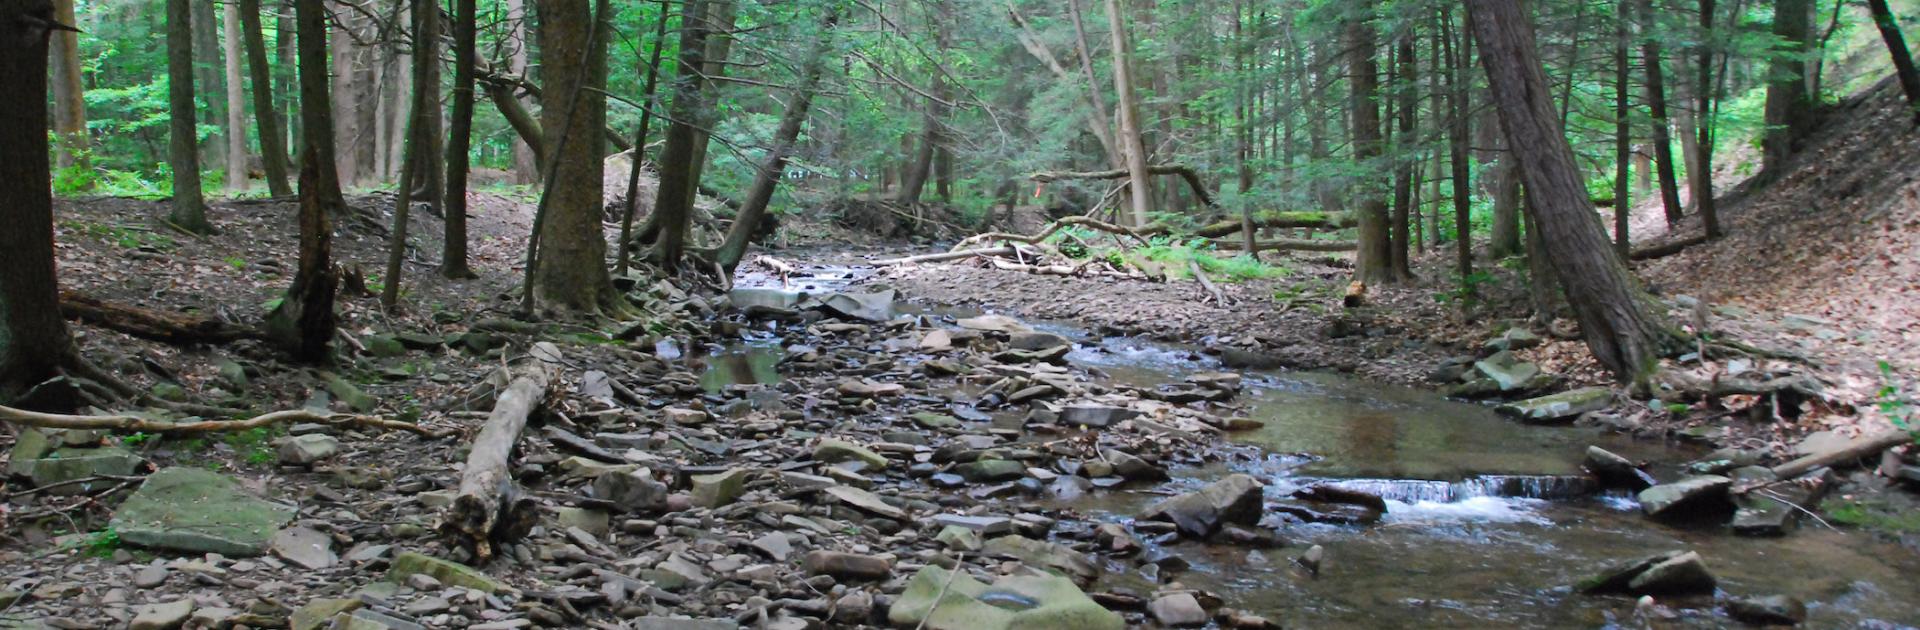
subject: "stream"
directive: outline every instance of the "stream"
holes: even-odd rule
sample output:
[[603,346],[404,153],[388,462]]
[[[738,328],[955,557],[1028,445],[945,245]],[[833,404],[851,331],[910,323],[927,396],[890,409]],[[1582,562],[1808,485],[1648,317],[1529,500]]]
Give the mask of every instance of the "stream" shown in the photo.
[[[1245,392],[1234,403],[1265,427],[1231,436],[1262,454],[1236,463],[1172,470],[1172,481],[1051,498],[1049,506],[1083,516],[1083,527],[1130,520],[1149,504],[1232,473],[1249,473],[1266,483],[1269,504],[1303,485],[1329,481],[1379,494],[1389,506],[1381,522],[1370,525],[1291,524],[1279,528],[1288,545],[1270,550],[1182,541],[1160,548],[1144,537],[1145,553],[1176,556],[1192,566],[1156,577],[1219,594],[1229,606],[1300,628],[1455,627],[1649,627],[1630,598],[1579,595],[1567,586],[1619,561],[1680,548],[1698,551],[1719,579],[1720,598],[1790,595],[1808,604],[1807,628],[1912,628],[1920,621],[1920,560],[1910,551],[1866,532],[1833,530],[1807,519],[1785,538],[1736,538],[1724,528],[1685,530],[1646,519],[1631,494],[1597,492],[1579,468],[1586,446],[1597,445],[1634,460],[1660,462],[1651,472],[1665,481],[1677,477],[1678,466],[1702,453],[1585,428],[1529,426],[1503,419],[1484,406],[1453,401],[1425,391],[1311,372],[1246,372]],[[1068,362],[1103,372],[1117,383],[1149,387],[1220,367],[1197,350],[1121,337],[1095,339],[1072,325],[1033,323],[1034,328],[1081,340]],[[691,353],[707,387],[778,381],[783,349],[772,334],[749,333],[747,342]],[[1737,627],[1717,602],[1702,598],[1660,602],[1671,607],[1651,627]],[[1107,559],[1099,589],[1149,595],[1157,589],[1154,571],[1123,560]],[[790,291],[751,289],[736,291],[736,304],[790,300]],[[1323,545],[1326,558],[1316,576],[1292,562],[1307,547]],[[930,317],[978,314],[902,304],[901,312]]]

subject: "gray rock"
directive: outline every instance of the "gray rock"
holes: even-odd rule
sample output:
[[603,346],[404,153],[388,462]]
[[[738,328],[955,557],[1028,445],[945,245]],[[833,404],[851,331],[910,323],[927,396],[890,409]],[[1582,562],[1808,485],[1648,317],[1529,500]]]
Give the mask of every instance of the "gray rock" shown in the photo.
[[1170,479],[1168,473],[1162,468],[1142,458],[1117,450],[1109,449],[1104,452],[1105,459],[1112,464],[1114,474],[1130,481],[1162,481]]
[[1257,523],[1261,515],[1264,496],[1262,484],[1247,474],[1234,474],[1210,484],[1198,491],[1166,499],[1148,508],[1142,515],[1142,519],[1173,522],[1183,534],[1197,538],[1207,538],[1227,522],[1248,525]]
[[1018,332],[1011,335],[1009,347],[1016,350],[1033,351],[1047,350],[1058,347],[1071,347],[1071,342],[1060,335],[1042,332]]
[[363,608],[344,616],[336,617],[329,630],[426,630],[423,625],[374,610]]
[[1048,576],[1013,576],[1001,578],[990,586],[963,573],[956,575],[938,566],[928,566],[916,573],[887,611],[888,620],[894,627],[933,630],[1121,630],[1127,625],[1119,615],[1106,609],[1086,596],[1070,579]]
[[1541,338],[1531,331],[1523,327],[1515,327],[1509,329],[1501,335],[1488,340],[1482,345],[1487,352],[1495,352],[1525,349],[1537,346],[1541,343]]
[[831,464],[846,461],[860,461],[876,468],[885,468],[889,462],[886,457],[864,447],[838,439],[823,439],[815,447],[812,454],[815,461]]
[[1612,405],[1613,394],[1611,389],[1603,387],[1589,387],[1500,405],[1495,408],[1497,413],[1532,424],[1549,424],[1570,421],[1585,413],[1603,410]]
[[872,594],[865,590],[852,590],[835,601],[832,617],[834,621],[847,624],[864,624],[872,614],[874,609],[874,600]]
[[958,319],[956,323],[964,329],[986,332],[995,332],[1007,334],[1032,331],[1031,327],[1027,326],[1012,318],[1002,315],[984,315],[979,317]]
[[473,567],[447,560],[435,558],[414,552],[406,552],[394,558],[386,575],[388,582],[403,583],[413,575],[427,575],[448,586],[457,586],[487,593],[497,593],[508,589],[505,585]]
[[190,599],[181,599],[172,602],[148,605],[141,607],[129,626],[129,630],[171,630],[182,627],[194,611],[194,602]]
[[1081,426],[1101,428],[1136,417],[1140,412],[1124,407],[1087,403],[1074,403],[1061,408],[1058,421],[1069,426]]
[[1089,584],[1099,577],[1100,569],[1083,554],[1063,545],[1033,539],[1018,535],[1010,535],[988,539],[983,552],[990,556],[1016,559],[1029,566],[1070,577],[1078,584]]
[[658,511],[665,507],[669,490],[665,484],[651,479],[637,472],[623,471],[610,471],[595,477],[591,485],[595,497],[611,502],[618,510],[629,513]]
[[927,412],[920,412],[910,415],[911,420],[917,425],[924,428],[935,430],[957,428],[962,426],[959,420],[950,415]]
[[629,626],[636,630],[739,630],[739,624],[731,620],[719,619],[698,619],[671,617],[648,616],[628,620]]
[[1751,598],[1739,598],[1729,601],[1726,608],[1730,616],[1743,622],[1755,625],[1768,626],[1796,625],[1805,621],[1807,613],[1806,605],[1797,598],[1782,595]]
[[384,335],[371,335],[362,339],[362,343],[369,355],[379,358],[386,358],[397,357],[405,354],[407,349],[399,340],[393,337]]
[[802,564],[807,573],[813,575],[830,575],[836,578],[862,580],[881,580],[890,576],[892,571],[892,562],[888,559],[877,556],[822,550],[814,550],[804,556]]
[[1149,604],[1149,612],[1160,624],[1170,627],[1181,627],[1205,625],[1211,619],[1205,610],[1191,593],[1181,592],[1158,598]]
[[610,514],[600,510],[571,507],[556,507],[554,511],[554,520],[560,531],[569,528],[577,528],[599,538],[605,538],[611,531]]
[[987,535],[993,535],[1012,532],[1015,528],[1014,522],[1009,518],[997,516],[972,516],[953,514],[943,514],[932,517],[932,523],[937,526],[948,527],[957,527]]
[[119,482],[110,480],[69,483],[98,476],[126,476],[135,474],[144,464],[143,458],[121,447],[110,446],[91,448],[62,447],[46,454],[43,458],[14,463],[29,471],[28,475],[36,487],[67,484],[47,490],[50,494],[75,495],[98,491]]
[[149,476],[140,488],[115,511],[110,525],[124,542],[136,545],[192,553],[217,553],[236,557],[257,556],[265,553],[276,530],[293,517],[293,508],[253,497],[242,490],[238,481],[230,477],[195,468],[177,467],[162,470]]
[[1698,553],[1688,552],[1654,564],[1630,580],[1627,587],[1632,593],[1650,595],[1675,595],[1712,594],[1717,582],[1714,576],[1707,569]]
[[136,572],[133,578],[133,584],[137,587],[143,589],[155,588],[165,583],[172,573],[167,568],[159,566],[147,566]]
[[893,304],[897,296],[896,292],[891,289],[872,293],[837,293],[829,296],[821,302],[821,309],[828,314],[842,318],[870,322],[884,322],[892,318]]
[[336,456],[340,450],[340,442],[330,435],[316,434],[307,434],[288,437],[282,440],[277,448],[277,455],[282,464],[302,466],[309,466]]
[[793,551],[791,539],[788,534],[780,532],[770,532],[752,541],[751,546],[776,561],[785,562],[790,558]]
[[825,493],[843,503],[865,512],[886,518],[898,520],[904,519],[906,515],[904,510],[889,504],[873,493],[857,488],[846,486],[834,486],[824,489]]
[[325,376],[327,391],[335,398],[357,413],[367,413],[373,411],[378,405],[378,400],[362,391],[360,388],[336,375],[329,374]]
[[218,379],[224,387],[236,392],[246,389],[250,383],[246,370],[241,364],[228,359],[221,359],[216,362]]
[[1502,351],[1476,362],[1475,369],[1495,382],[1501,391],[1511,391],[1524,388],[1529,382],[1541,373],[1537,365],[1521,361],[1512,356],[1510,352]]
[[270,544],[274,554],[298,566],[313,570],[325,569],[332,566],[338,562],[338,557],[332,549],[333,540],[329,535],[304,527],[292,527],[277,532]]
[[982,459],[960,466],[957,471],[969,481],[976,483],[991,483],[1008,481],[1018,479],[1025,475],[1026,466],[1019,462],[1009,460],[991,459]]
[[1604,486],[1622,488],[1637,491],[1647,488],[1655,484],[1655,480],[1631,461],[1621,456],[1596,446],[1588,446],[1583,464],[1587,472],[1599,479]]
[[1723,515],[1731,509],[1729,490],[1732,482],[1728,477],[1713,475],[1700,475],[1686,478],[1677,482],[1649,487],[1638,494],[1638,500],[1647,516],[1665,519],[1681,519],[1711,516],[1717,514]]
[[701,507],[713,508],[728,505],[736,501],[744,492],[745,482],[751,471],[739,468],[734,468],[720,473],[705,475],[696,475],[690,478],[692,486],[690,492],[694,504]]

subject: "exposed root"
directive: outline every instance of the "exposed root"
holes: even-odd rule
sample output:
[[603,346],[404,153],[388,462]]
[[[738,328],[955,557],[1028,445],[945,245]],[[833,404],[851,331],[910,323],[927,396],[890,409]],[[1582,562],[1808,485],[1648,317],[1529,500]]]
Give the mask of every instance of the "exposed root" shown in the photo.
[[405,431],[429,438],[448,436],[452,431],[433,429],[414,424],[365,415],[321,413],[304,410],[291,410],[268,413],[245,420],[226,421],[212,420],[177,422],[122,415],[89,416],[44,413],[0,406],[0,422],[43,428],[90,430],[111,430],[154,433],[184,434],[241,431],[284,423],[310,423]]

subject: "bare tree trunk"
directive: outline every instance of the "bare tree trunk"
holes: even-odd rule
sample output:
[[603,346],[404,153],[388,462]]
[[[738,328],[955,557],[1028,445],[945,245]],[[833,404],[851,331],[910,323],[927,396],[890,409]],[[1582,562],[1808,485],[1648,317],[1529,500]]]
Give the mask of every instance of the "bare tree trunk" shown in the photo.
[[[1490,179],[1493,197],[1492,218],[1488,248],[1489,257],[1495,261],[1520,254],[1523,250],[1521,230],[1522,197],[1518,163],[1514,153],[1502,141],[1504,151],[1495,165]],[[1497,130],[1497,124],[1490,128]]]
[[1543,248],[1565,288],[1583,334],[1595,357],[1620,380],[1644,388],[1659,365],[1659,359],[1678,343],[1678,333],[1669,328],[1635,279],[1614,254],[1600,226],[1563,130],[1558,125],[1535,44],[1534,32],[1517,0],[1468,0],[1469,21],[1483,50],[1481,60],[1511,148],[1518,155],[1528,194],[1534,199]]
[[[724,85],[715,79],[726,75],[726,64],[735,36],[733,32],[738,16],[738,0],[708,0],[706,15],[711,30],[706,40],[700,80],[703,97],[709,99],[708,104],[718,103]],[[711,138],[708,130],[713,127],[715,114],[713,106],[701,109],[694,125],[695,140],[693,146],[694,153],[690,165],[690,205],[697,194],[703,180]]]
[[[339,16],[339,28],[333,31],[331,37],[333,74],[331,111],[340,113],[343,117],[330,126],[335,132],[333,140],[336,173],[343,185],[359,184],[361,166],[356,145],[359,132],[359,117],[354,113],[361,109],[359,94],[362,84],[355,62],[359,55],[353,32],[359,20],[352,11],[343,11]],[[310,120],[303,115],[303,121]]]
[[1148,158],[1139,120],[1138,106],[1133,87],[1134,80],[1130,67],[1131,48],[1129,44],[1125,18],[1119,0],[1107,0],[1113,59],[1112,63],[1119,120],[1119,133],[1129,172],[1130,200],[1134,225],[1145,226],[1151,222],[1151,205],[1154,198],[1151,178],[1148,172]]
[[1698,80],[1695,92],[1695,112],[1698,159],[1695,170],[1690,171],[1692,196],[1702,220],[1706,237],[1711,239],[1722,235],[1718,219],[1713,179],[1714,123],[1712,108],[1714,97],[1714,43],[1715,0],[1699,0],[1701,41],[1698,45]]
[[787,111],[783,115],[765,162],[758,171],[747,195],[724,241],[715,253],[714,260],[730,275],[745,256],[753,236],[758,232],[776,186],[784,171],[788,156],[808,116],[814,92],[824,72],[825,61],[833,39],[833,29],[839,18],[838,10],[830,8],[821,20],[819,39],[806,58],[800,83],[796,87]]
[[1771,59],[1768,77],[1766,108],[1767,130],[1763,138],[1763,171],[1775,174],[1795,149],[1795,145],[1811,126],[1815,101],[1808,87],[1808,63],[1813,3],[1809,0],[1774,0],[1774,13],[1772,31],[1782,44]]
[[1916,122],[1920,124],[1920,70],[1917,70],[1898,23],[1890,9],[1886,0],[1867,0],[1878,29],[1888,50],[1896,70],[1896,75],[1909,104],[1916,112]]
[[438,3],[433,0],[412,0],[411,13],[413,19],[414,49],[411,57],[413,82],[404,149],[404,157],[399,168],[397,198],[381,301],[384,308],[391,310],[397,305],[406,258],[409,216],[417,188],[426,191],[428,208],[437,210],[442,183],[438,179],[439,169],[437,163],[442,156],[436,130],[430,124],[438,119],[438,44],[440,39]]
[[227,189],[230,195],[245,193],[248,188],[249,157],[247,153],[246,101],[242,80],[240,43],[241,37],[240,11],[237,4],[227,3],[223,11],[224,27],[223,46],[226,90],[227,166]]
[[[657,220],[650,219],[649,224],[658,225],[658,234],[652,254],[653,260],[668,274],[675,269],[684,253],[685,236],[697,183],[692,180],[692,162],[697,136],[692,126],[706,107],[697,70],[703,66],[705,43],[710,29],[705,20],[683,18],[680,39],[680,53],[665,143],[660,156],[660,183],[657,189],[653,213]],[[692,0],[683,7],[683,15],[703,15],[707,0]]]
[[12,2],[0,7],[0,84],[8,87],[0,93],[0,156],[0,193],[0,219],[7,227],[0,230],[0,395],[8,396],[57,375],[57,370],[75,358],[71,337],[58,307],[47,119],[49,35],[71,35],[53,30],[55,24],[71,28],[71,22],[58,22],[50,4],[42,2]]
[[[508,29],[507,42],[502,44],[508,51],[507,70],[511,75],[529,79],[529,50],[533,40],[528,34],[528,14],[526,10],[525,0],[505,0],[505,21]],[[517,184],[537,184],[542,170],[533,145],[516,137],[512,144],[513,170]],[[526,103],[521,102],[523,109]]]
[[[276,16],[276,48],[275,53],[278,63],[272,78],[275,87],[273,91],[281,99],[276,108],[279,112],[286,112],[284,131],[286,135],[282,136],[282,164],[287,167],[285,175],[291,175],[299,163],[286,161],[305,152],[301,117],[293,114],[300,109],[299,90],[295,74],[297,65],[295,41],[297,37],[291,1]],[[291,146],[291,156],[284,150]]]
[[[87,129],[82,71],[78,47],[77,33],[61,31],[51,34],[52,61],[55,146],[55,166],[60,169],[72,169],[82,175],[74,183],[79,184],[81,190],[90,190],[92,186],[91,162],[89,153],[90,139]],[[76,24],[74,0],[54,0],[53,21],[71,26]]]
[[[1381,131],[1382,126],[1379,105],[1378,68],[1375,58],[1375,34],[1370,19],[1370,7],[1354,9],[1359,14],[1346,16],[1342,32],[1343,42],[1349,56],[1349,74],[1351,125],[1349,130],[1352,140],[1354,161],[1366,167],[1376,167],[1383,153]],[[1378,186],[1369,181],[1359,184],[1359,206],[1357,210],[1359,248],[1355,257],[1356,279],[1369,285],[1395,282],[1399,279],[1392,264],[1388,207]]]
[[543,307],[595,312],[615,298],[606,265],[605,239],[602,231],[604,156],[605,85],[608,37],[601,36],[602,24],[610,18],[606,0],[554,0],[537,4],[545,100],[541,122],[547,136],[548,184],[543,192],[544,218],[538,228],[538,253],[535,259],[533,288]]
[[331,216],[341,211],[344,206],[331,153],[333,136],[331,103],[328,93],[328,80],[326,11],[321,0],[295,0],[295,18],[298,42],[300,99],[306,106],[300,110],[303,154],[300,160],[299,258],[297,270],[286,298],[268,319],[269,336],[301,362],[324,363],[331,359],[330,345],[336,330],[334,302],[340,277],[331,260]]
[[1090,125],[1107,156],[1110,168],[1126,168],[1126,162],[1119,144],[1113,137],[1113,132],[1109,125],[1113,117],[1108,111],[1102,97],[1101,82],[1097,79],[1090,51],[1089,41],[1081,7],[1080,0],[1068,0],[1068,10],[1076,32],[1076,49],[1082,72],[1087,82],[1085,95],[1091,109]]
[[169,82],[169,103],[170,137],[169,164],[172,171],[172,199],[169,220],[183,229],[198,233],[207,233],[214,230],[206,216],[206,207],[201,188],[200,166],[197,144],[197,116],[199,108],[195,105],[192,12],[189,0],[167,0],[167,47]]
[[266,180],[272,197],[284,197],[293,194],[288,182],[287,154],[278,114],[274,105],[274,88],[267,56],[262,28],[260,0],[239,0],[238,12],[241,34],[244,40],[253,96],[252,100]]
[[626,192],[626,198],[616,255],[616,273],[622,275],[628,271],[631,259],[632,235],[632,223],[638,207],[639,181],[645,159],[647,140],[655,111],[660,105],[655,99],[660,62],[665,44],[666,28],[670,11],[670,0],[660,0],[659,14],[656,21],[653,41],[650,48],[649,59],[645,68],[641,118],[635,135],[634,146]]
[[202,165],[218,165],[223,168],[227,167],[225,135],[226,114],[221,45],[216,26],[221,17],[215,12],[216,0],[191,0],[190,5],[195,81],[203,102],[196,111],[201,115],[200,123],[217,130],[200,148]]
[[468,263],[467,215],[472,125],[475,106],[475,76],[477,56],[477,13],[476,0],[455,0],[455,13],[452,26],[454,37],[454,71],[450,130],[446,152],[446,178],[444,236],[441,275],[453,279],[476,278]]
[[[1390,258],[1394,274],[1401,278],[1412,278],[1409,259],[1410,231],[1417,162],[1408,155],[1395,155],[1394,206],[1391,219],[1392,235]],[[1400,34],[1396,62],[1399,77],[1397,113],[1399,145],[1406,147],[1418,146],[1418,140],[1414,139],[1418,96],[1415,85],[1418,80],[1413,31],[1409,27],[1407,32]]]
[[1472,40],[1462,35],[1457,47],[1450,8],[1442,8],[1440,18],[1448,62],[1448,96],[1450,116],[1448,136],[1453,223],[1455,230],[1456,267],[1460,278],[1460,289],[1469,296],[1473,295],[1471,232],[1470,220],[1471,200],[1469,152],[1470,148],[1469,109],[1468,97],[1472,81],[1464,77],[1469,74],[1471,55],[1468,44]]
[[1613,51],[1615,99],[1614,118],[1615,125],[1614,144],[1615,170],[1613,186],[1614,202],[1614,242],[1616,255],[1624,261],[1630,253],[1630,216],[1634,204],[1630,181],[1632,176],[1631,125],[1629,46],[1630,32],[1628,17],[1630,10],[1626,0],[1621,1],[1615,21],[1616,33]]

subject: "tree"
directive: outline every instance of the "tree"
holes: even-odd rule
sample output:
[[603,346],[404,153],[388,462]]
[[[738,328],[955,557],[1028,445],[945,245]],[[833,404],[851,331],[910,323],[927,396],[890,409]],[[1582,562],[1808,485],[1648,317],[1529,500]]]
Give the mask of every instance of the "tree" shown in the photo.
[[[922,106],[922,129],[917,149],[906,166],[897,200],[905,204],[914,204],[919,202],[928,179],[933,174],[935,159],[941,148],[943,141],[942,129],[946,112],[944,102],[948,98],[945,71],[936,63],[932,69],[931,94],[925,97]],[[944,50],[947,44],[951,14],[946,10],[947,2],[936,1],[936,16],[931,19],[936,36],[936,46]]]
[[1416,86],[1418,80],[1414,41],[1415,35],[1409,27],[1408,32],[1399,34],[1396,55],[1397,77],[1396,94],[1397,142],[1403,147],[1395,161],[1390,260],[1394,276],[1402,278],[1412,278],[1409,258],[1411,208],[1414,203],[1415,174],[1418,164],[1414,156],[1404,155],[1420,142],[1415,138],[1418,97]]
[[[91,162],[89,154],[90,140],[87,128],[83,83],[77,33],[57,30],[51,37],[54,111],[54,130],[57,137],[55,165],[62,169],[72,169],[81,175],[76,181],[84,190],[92,187]],[[55,0],[53,20],[60,24],[75,25],[74,0]]]
[[1447,57],[1447,101],[1450,114],[1448,124],[1449,174],[1455,233],[1456,263],[1461,289],[1471,294],[1474,286],[1470,279],[1472,275],[1472,261],[1470,212],[1471,208],[1469,149],[1470,139],[1468,97],[1470,81],[1466,79],[1471,55],[1464,41],[1456,47],[1451,9],[1443,6],[1440,13],[1441,37],[1444,42],[1444,51]]
[[684,5],[679,45],[680,51],[669,117],[670,122],[659,161],[660,180],[649,224],[657,227],[658,233],[650,259],[664,271],[671,274],[676,269],[684,253],[684,240],[691,214],[693,197],[697,184],[693,179],[696,133],[694,127],[706,106],[698,70],[703,64],[705,43],[710,27],[706,19],[707,0],[692,0]]
[[1584,338],[1596,358],[1620,380],[1643,388],[1658,367],[1658,360],[1679,343],[1679,334],[1670,328],[1612,249],[1598,222],[1570,146],[1554,112],[1540,58],[1535,48],[1533,30],[1517,0],[1468,0],[1467,8],[1491,95],[1502,120],[1509,147],[1517,154],[1527,192],[1533,201],[1542,247],[1556,274],[1565,284],[1565,294],[1577,317]]
[[1631,148],[1629,43],[1630,39],[1629,8],[1626,1],[1622,0],[1615,21],[1616,32],[1613,50],[1615,99],[1614,104],[1614,155],[1615,169],[1613,186],[1614,230],[1614,242],[1616,254],[1625,260],[1630,252],[1630,214],[1633,206],[1630,181],[1632,153]]
[[1641,24],[1642,57],[1647,77],[1646,84],[1649,111],[1652,119],[1651,126],[1656,171],[1666,220],[1669,225],[1677,224],[1683,216],[1678,190],[1664,83],[1663,60],[1659,40],[1657,15],[1652,10],[1651,0],[1637,0],[1637,11]]
[[251,83],[253,108],[266,180],[271,196],[284,197],[293,194],[288,182],[289,168],[287,161],[288,155],[279,116],[274,104],[274,87],[265,45],[261,15],[260,0],[239,0],[238,16],[241,22]]
[[1714,49],[1716,0],[1699,0],[1700,34],[1697,46],[1698,60],[1694,117],[1696,124],[1698,162],[1689,169],[1690,189],[1697,210],[1702,219],[1706,238],[1717,238],[1721,234],[1713,185],[1713,141],[1714,119],[1712,106],[1714,101]]
[[467,216],[468,208],[467,191],[470,166],[470,149],[475,102],[475,91],[477,11],[475,0],[455,0],[456,8],[452,26],[454,37],[454,69],[450,131],[446,152],[446,177],[444,239],[441,273],[446,278],[460,279],[477,277],[468,265]]
[[1916,123],[1920,125],[1920,70],[1917,70],[1897,21],[1886,0],[1867,0],[1876,25],[1888,50],[1896,70],[1897,79],[1909,104],[1916,111]]
[[223,41],[224,76],[226,105],[226,185],[229,195],[246,192],[248,186],[249,163],[246,146],[245,95],[241,78],[240,39],[240,13],[238,5],[230,2],[224,6],[223,16],[225,27]]
[[1151,204],[1154,197],[1151,176],[1148,171],[1148,159],[1139,121],[1138,104],[1134,92],[1134,79],[1131,70],[1131,49],[1124,16],[1119,0],[1107,0],[1112,46],[1112,62],[1119,122],[1119,130],[1129,174],[1129,189],[1134,224],[1143,226],[1150,223]]
[[616,297],[606,268],[605,241],[602,231],[603,135],[605,114],[606,38],[600,37],[601,21],[611,18],[605,0],[594,3],[587,0],[555,0],[537,3],[544,97],[541,123],[545,132],[546,182],[536,227],[537,250],[532,261],[534,300],[545,308],[598,313]]
[[438,73],[439,9],[435,0],[414,0],[411,13],[414,21],[414,49],[411,57],[413,82],[412,95],[404,143],[404,159],[400,169],[396,204],[381,302],[388,310],[397,305],[406,256],[409,214],[418,190],[423,191],[430,209],[437,210],[442,184],[439,179],[438,97],[439,78]]
[[344,210],[333,151],[332,102],[328,93],[329,73],[326,11],[321,0],[294,0],[301,109],[302,151],[300,166],[298,219],[300,240],[298,264],[289,292],[268,317],[268,335],[298,360],[309,363],[322,363],[331,359],[331,345],[336,329],[334,302],[340,277],[331,260],[331,216]]
[[1763,172],[1776,173],[1786,158],[1792,154],[1796,142],[1808,131],[1813,119],[1814,97],[1808,90],[1808,58],[1813,0],[1774,0],[1772,32],[1782,45],[1771,57],[1767,86],[1765,110],[1767,129],[1763,137]]
[[0,218],[8,226],[0,232],[0,393],[14,392],[52,377],[74,357],[72,340],[58,307],[47,121],[49,35],[71,31],[72,27],[58,21],[51,0],[16,0],[0,5],[0,82],[9,88],[0,92],[0,153],[9,157],[0,161]]
[[616,274],[625,275],[631,262],[632,224],[638,205],[638,185],[644,161],[646,144],[655,110],[660,106],[655,98],[661,57],[665,44],[666,31],[670,10],[670,0],[661,0],[649,53],[649,59],[644,68],[644,85],[642,99],[644,105],[635,135],[633,155],[631,161],[616,255]]
[[803,62],[802,77],[775,133],[774,140],[724,241],[715,253],[714,260],[726,273],[731,274],[744,257],[753,236],[758,233],[775,188],[784,173],[788,157],[808,116],[815,90],[824,72],[825,62],[833,40],[833,29],[839,18],[837,9],[831,8],[822,18],[819,38]]
[[169,221],[183,229],[197,233],[208,233],[214,229],[206,216],[207,208],[202,194],[197,138],[197,115],[200,109],[195,105],[192,12],[189,0],[166,0],[167,23],[166,44],[168,63],[168,101],[170,126],[169,165],[172,171],[172,197]]
[[[1354,15],[1347,16],[1343,29],[1343,43],[1349,55],[1349,75],[1351,124],[1349,131],[1352,140],[1354,161],[1373,167],[1383,154],[1379,102],[1378,70],[1374,32],[1367,7],[1359,7]],[[1392,264],[1388,209],[1385,199],[1369,181],[1361,185],[1360,202],[1357,211],[1359,248],[1355,258],[1356,278],[1369,285],[1395,282],[1400,279]]]

